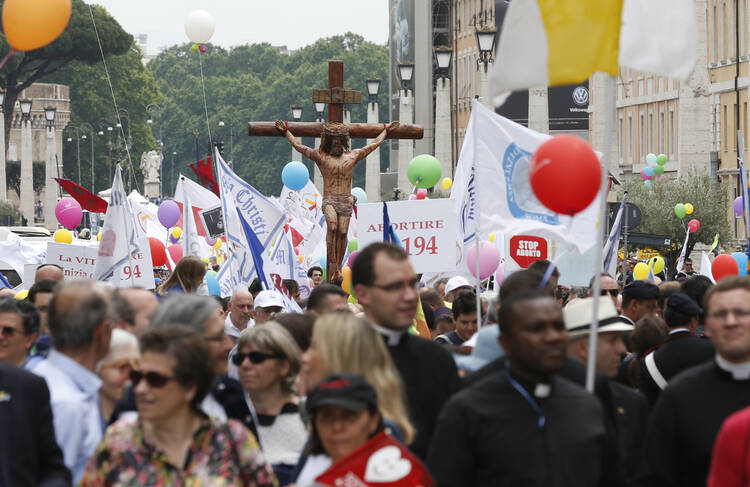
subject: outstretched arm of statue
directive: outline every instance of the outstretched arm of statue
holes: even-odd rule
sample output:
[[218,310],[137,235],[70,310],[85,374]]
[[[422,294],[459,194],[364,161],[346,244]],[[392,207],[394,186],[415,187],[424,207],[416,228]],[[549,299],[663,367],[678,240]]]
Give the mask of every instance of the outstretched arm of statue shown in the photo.
[[358,154],[357,161],[365,158],[378,147],[385,139],[390,131],[394,130],[400,126],[399,122],[392,122],[389,124],[383,124],[384,128],[382,132],[369,144],[357,150]]
[[309,158],[317,162],[317,160],[314,156],[315,150],[304,145],[298,142],[291,132],[288,130],[286,122],[279,120],[275,121],[275,127],[280,131],[285,134],[287,139],[295,150],[300,153],[304,156]]

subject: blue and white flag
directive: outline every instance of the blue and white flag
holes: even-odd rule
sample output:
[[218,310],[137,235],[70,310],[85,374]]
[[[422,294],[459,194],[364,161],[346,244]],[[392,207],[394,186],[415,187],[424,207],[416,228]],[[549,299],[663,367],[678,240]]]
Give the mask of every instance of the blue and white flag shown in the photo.
[[401,247],[403,247],[402,243],[400,239],[396,233],[390,219],[386,202],[383,202],[383,241],[392,243]]
[[117,164],[111,190],[110,198],[104,220],[101,239],[99,243],[94,275],[94,280],[110,281],[118,270],[131,259],[135,259],[137,255],[142,250],[139,246],[137,233],[135,229],[135,218],[122,182],[121,167]]
[[617,270],[617,259],[619,243],[621,231],[621,223],[627,199],[627,192],[622,200],[614,221],[608,238],[603,250],[603,271],[609,273],[612,277],[616,276]]

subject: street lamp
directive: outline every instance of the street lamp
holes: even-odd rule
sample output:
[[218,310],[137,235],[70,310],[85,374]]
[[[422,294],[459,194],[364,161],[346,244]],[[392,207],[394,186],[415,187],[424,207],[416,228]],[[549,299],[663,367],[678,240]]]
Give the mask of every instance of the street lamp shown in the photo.
[[103,118],[98,121],[99,130],[98,134],[103,137],[104,133],[104,129],[105,125],[108,137],[107,143],[108,153],[108,178],[109,184],[112,180],[112,145],[112,135],[113,129],[111,121],[105,118]]
[[[230,160],[229,162],[230,168],[233,164],[233,113],[231,109],[228,110],[229,119],[230,153]],[[218,126],[221,127],[225,127],[226,123],[222,120],[220,120]]]
[[[46,107],[44,108],[45,118],[47,123],[47,127],[49,128],[54,127],[55,120],[56,116],[56,107]],[[2,103],[0,100],[0,104]]]
[[24,121],[28,121],[30,119],[30,115],[32,106],[32,100],[26,99],[19,101],[20,106],[22,114],[22,118]]
[[448,77],[451,62],[452,58],[452,48],[445,46],[439,46],[434,49],[434,54],[437,67],[436,73],[442,78]]
[[300,105],[291,105],[292,116],[293,120],[297,122],[301,120],[302,116],[303,107]]
[[[81,130],[88,130],[91,137],[90,139],[91,147],[91,192],[95,194],[95,166],[94,129],[92,125],[86,122],[82,122],[79,126]],[[87,136],[86,133],[82,133],[81,139],[86,140]]]
[[157,104],[149,104],[146,108],[147,116],[148,114],[147,124],[151,125],[153,122],[152,115],[151,117],[152,112],[156,112],[159,118],[159,137],[157,141],[157,145],[161,148],[163,144],[162,139],[162,117],[161,113],[162,111],[161,107]]
[[326,104],[322,102],[315,102],[314,105],[317,115],[317,117],[320,121],[324,119],[325,106]]
[[475,33],[478,47],[480,54],[477,60],[477,69],[479,68],[479,64],[483,62],[485,74],[488,69],[488,64],[494,61],[494,55],[496,41],[497,27],[493,26],[484,26],[486,27],[476,28]]
[[[77,163],[78,167],[78,176],[77,183],[81,185],[81,175],[80,152],[80,132],[78,127],[71,124],[69,124],[64,128],[67,130],[74,130],[76,134]],[[71,142],[72,139],[69,135],[67,138],[67,142]]]
[[366,80],[366,85],[369,97],[369,102],[373,104],[377,103],[377,99],[381,82],[380,78],[370,78]]
[[414,71],[414,62],[399,62],[398,67],[399,77],[401,81],[403,90],[408,90],[410,86],[412,79]]

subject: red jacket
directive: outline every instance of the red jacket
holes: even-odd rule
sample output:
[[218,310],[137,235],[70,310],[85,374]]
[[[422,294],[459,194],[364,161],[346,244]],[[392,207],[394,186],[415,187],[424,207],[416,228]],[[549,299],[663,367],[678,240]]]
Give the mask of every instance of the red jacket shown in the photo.
[[733,414],[725,420],[719,432],[715,442],[712,457],[711,468],[707,482],[708,487],[745,487],[750,486],[750,406]]

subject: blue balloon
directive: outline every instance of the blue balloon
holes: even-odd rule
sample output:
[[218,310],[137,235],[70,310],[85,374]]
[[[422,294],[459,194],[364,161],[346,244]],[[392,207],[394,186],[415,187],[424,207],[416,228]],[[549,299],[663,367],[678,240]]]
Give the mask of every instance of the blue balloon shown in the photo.
[[652,177],[655,175],[655,171],[654,168],[649,166],[649,167],[644,168],[644,174],[647,176]]
[[304,188],[309,180],[309,172],[306,166],[301,162],[297,161],[293,161],[286,164],[283,169],[281,177],[283,182],[286,187],[294,191],[298,191]]
[[325,256],[323,257],[321,257],[319,261],[320,267],[325,270],[326,269],[327,259]]
[[652,190],[653,188],[653,183],[651,180],[648,180],[644,181],[644,184],[647,189]]
[[738,276],[747,276],[748,259],[748,255],[742,252],[735,252],[731,254],[731,255],[738,264],[739,271]]
[[210,295],[221,296],[221,290],[220,286],[216,277],[210,274],[205,274],[205,281]]
[[649,166],[653,166],[657,163],[657,159],[658,159],[656,155],[652,153],[648,153],[646,157],[646,161]]

